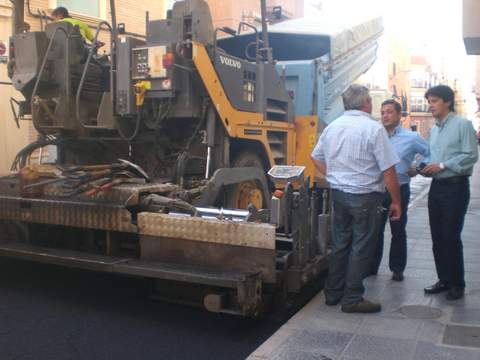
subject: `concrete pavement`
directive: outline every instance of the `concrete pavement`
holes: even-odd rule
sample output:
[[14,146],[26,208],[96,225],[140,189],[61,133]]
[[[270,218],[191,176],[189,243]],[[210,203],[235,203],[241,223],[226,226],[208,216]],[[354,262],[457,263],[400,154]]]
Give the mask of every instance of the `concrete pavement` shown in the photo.
[[271,359],[278,360],[340,359],[345,360],[464,360],[480,360],[480,166],[476,165],[471,181],[471,199],[463,233],[466,279],[467,285],[465,298],[454,302],[445,301],[445,294],[425,295],[422,288],[437,281],[431,245],[428,217],[426,190],[418,197],[409,211],[408,236],[408,261],[404,282],[393,282],[388,268],[389,226],[386,231],[384,257],[379,274],[366,279],[366,298],[382,303],[382,312],[378,314],[343,314],[339,306],[329,307],[325,305],[322,291],[254,352],[250,355],[249,360]]

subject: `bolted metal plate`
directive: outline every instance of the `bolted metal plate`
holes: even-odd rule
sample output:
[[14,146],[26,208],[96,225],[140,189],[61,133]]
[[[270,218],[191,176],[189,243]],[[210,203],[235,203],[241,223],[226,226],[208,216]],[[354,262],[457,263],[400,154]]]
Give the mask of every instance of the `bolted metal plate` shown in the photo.
[[268,249],[275,249],[275,227],[269,224],[264,224],[207,219],[192,217],[185,217],[162,214],[144,213],[138,214],[138,223],[139,233],[145,235],[188,240],[203,242]]
[[404,315],[410,318],[415,319],[433,319],[440,318],[443,314],[442,310],[437,308],[421,305],[408,305],[400,308],[399,311]]
[[443,340],[443,344],[449,345],[480,348],[480,326],[468,326],[447,324],[445,330]]
[[103,203],[71,201],[50,199],[30,199],[15,197],[0,196],[0,219],[15,220],[29,222],[97,229],[132,232],[136,232],[137,228],[132,222],[130,212],[121,205],[111,205]]

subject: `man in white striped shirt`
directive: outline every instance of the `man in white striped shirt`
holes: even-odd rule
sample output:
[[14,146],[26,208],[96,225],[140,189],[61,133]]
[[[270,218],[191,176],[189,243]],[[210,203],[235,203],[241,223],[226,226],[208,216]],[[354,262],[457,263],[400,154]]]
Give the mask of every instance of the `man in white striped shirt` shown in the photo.
[[398,220],[401,214],[399,186],[395,169],[399,159],[389,141],[388,136],[383,126],[371,117],[372,104],[368,89],[359,85],[351,85],[342,96],[346,112],[334,121],[325,129],[312,153],[312,157],[318,170],[325,175],[332,189],[333,209],[333,236],[328,279],[324,290],[327,306],[342,303],[342,311],[349,313],[354,312],[369,313],[381,311],[381,305],[363,299],[364,288],[363,280],[370,267],[376,243],[376,233],[378,229],[382,201],[385,185],[392,197],[392,203],[389,210],[390,220]]

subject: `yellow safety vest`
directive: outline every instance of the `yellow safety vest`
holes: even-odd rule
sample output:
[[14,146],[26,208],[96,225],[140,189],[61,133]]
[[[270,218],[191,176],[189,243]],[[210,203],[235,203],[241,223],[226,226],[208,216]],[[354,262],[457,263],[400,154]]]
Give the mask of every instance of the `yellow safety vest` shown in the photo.
[[63,21],[72,24],[72,26],[78,26],[79,28],[80,33],[83,38],[91,42],[93,41],[94,37],[94,36],[91,30],[86,24],[79,20],[70,17],[68,18],[64,18],[58,21]]

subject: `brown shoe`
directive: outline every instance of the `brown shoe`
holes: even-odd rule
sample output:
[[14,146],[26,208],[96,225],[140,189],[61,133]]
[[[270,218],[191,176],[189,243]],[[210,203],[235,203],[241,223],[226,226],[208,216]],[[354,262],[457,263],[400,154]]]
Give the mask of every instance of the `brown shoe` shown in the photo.
[[343,304],[341,307],[342,312],[349,313],[376,313],[381,311],[381,305],[376,303],[373,303],[367,300],[364,299],[360,301],[355,303],[349,304]]

